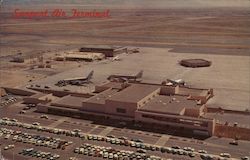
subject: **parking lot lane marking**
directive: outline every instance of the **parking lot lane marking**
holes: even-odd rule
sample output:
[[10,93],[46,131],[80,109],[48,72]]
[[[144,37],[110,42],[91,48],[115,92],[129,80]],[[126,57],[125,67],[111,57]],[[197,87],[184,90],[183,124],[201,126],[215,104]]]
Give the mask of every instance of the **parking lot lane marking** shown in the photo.
[[155,144],[156,145],[160,146],[164,146],[167,141],[168,141],[171,136],[167,135],[162,135]]
[[69,120],[71,118],[67,117],[63,117],[58,120],[50,124],[48,127],[55,127],[59,125],[65,121]]
[[21,114],[16,116],[20,117],[33,118],[35,119],[38,118],[38,117],[34,115]]
[[100,126],[97,125],[95,126],[89,131],[86,133],[90,133]]
[[107,128],[100,132],[99,135],[104,136],[105,136],[111,132],[114,128],[112,127],[107,127]]
[[228,148],[226,146],[212,143],[206,142],[207,144],[207,146],[213,147],[224,148]]

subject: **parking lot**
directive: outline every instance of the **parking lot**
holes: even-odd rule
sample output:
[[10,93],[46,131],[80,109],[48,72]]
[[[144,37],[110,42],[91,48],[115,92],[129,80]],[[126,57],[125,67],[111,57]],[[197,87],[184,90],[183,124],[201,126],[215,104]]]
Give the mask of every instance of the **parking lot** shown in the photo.
[[[114,159],[125,159],[129,158],[148,159],[175,159],[180,160],[187,159],[202,159],[201,156],[211,156],[218,158],[221,153],[230,153],[233,158],[239,158],[250,155],[248,148],[250,147],[250,143],[242,140],[238,146],[233,146],[229,144],[231,140],[227,139],[219,139],[218,141],[213,137],[204,141],[161,134],[157,133],[140,131],[127,128],[109,126],[93,123],[89,120],[83,120],[72,118],[53,115],[45,115],[35,112],[35,108],[28,109],[24,114],[20,114],[20,111],[24,109],[27,105],[17,103],[7,107],[2,107],[0,110],[1,124],[1,132],[0,141],[2,153],[5,157],[11,159],[14,157],[16,159],[36,159],[40,158],[49,152],[51,157],[59,154],[59,159],[68,159],[72,158],[85,159],[101,159],[105,158]],[[86,147],[79,153],[74,151],[84,145],[89,144],[90,146]],[[9,145],[14,145],[14,148],[3,149]],[[33,150],[27,153],[27,149]]]
[[6,96],[0,97],[0,107],[8,106],[17,102],[21,100],[20,97],[17,96],[7,95]]

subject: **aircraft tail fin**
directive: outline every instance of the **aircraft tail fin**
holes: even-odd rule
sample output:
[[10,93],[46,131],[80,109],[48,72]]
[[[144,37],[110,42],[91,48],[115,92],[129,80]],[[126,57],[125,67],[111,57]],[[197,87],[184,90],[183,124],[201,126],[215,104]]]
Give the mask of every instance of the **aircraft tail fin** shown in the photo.
[[143,70],[141,70],[141,71],[137,73],[136,78],[141,78],[143,75]]
[[174,84],[177,83],[173,80],[169,79],[166,80],[169,82]]
[[94,71],[93,70],[88,74],[87,78],[88,82],[93,76]]

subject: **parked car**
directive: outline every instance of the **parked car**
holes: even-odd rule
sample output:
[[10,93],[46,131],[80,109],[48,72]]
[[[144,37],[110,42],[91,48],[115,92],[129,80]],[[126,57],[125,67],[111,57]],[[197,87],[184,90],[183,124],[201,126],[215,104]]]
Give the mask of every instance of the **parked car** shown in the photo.
[[27,111],[22,110],[18,113],[23,114],[27,113],[25,112]]
[[41,115],[40,118],[47,119],[48,119],[48,116],[46,115]]
[[249,160],[250,158],[246,156],[242,157],[241,156],[241,160]]
[[220,156],[223,157],[227,158],[231,158],[231,155],[228,153],[221,153]]
[[230,142],[229,143],[229,144],[234,145],[238,145],[238,141],[234,140]]

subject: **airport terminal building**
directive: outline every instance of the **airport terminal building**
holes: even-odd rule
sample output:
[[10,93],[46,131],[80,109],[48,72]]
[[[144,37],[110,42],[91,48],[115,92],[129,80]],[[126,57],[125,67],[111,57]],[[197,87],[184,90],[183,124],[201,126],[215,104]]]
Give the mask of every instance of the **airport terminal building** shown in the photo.
[[203,118],[203,115],[206,114],[206,108],[205,104],[209,98],[213,96],[213,89],[203,89],[189,88],[182,86],[177,86],[171,85],[171,86],[159,84],[139,83],[106,82],[108,83],[95,87],[95,92],[91,95],[83,96],[85,95],[74,95],[70,94],[59,97],[52,94],[42,95],[41,97],[37,96],[32,96],[23,100],[27,103],[37,103],[37,110],[40,112],[70,116],[81,118],[91,117],[95,116],[97,118],[116,119],[156,125],[161,126],[170,126],[192,130],[195,132],[203,132],[210,136],[213,135],[215,123],[214,119]]

